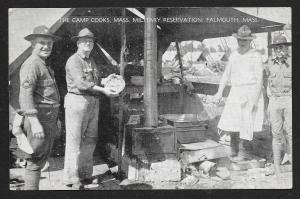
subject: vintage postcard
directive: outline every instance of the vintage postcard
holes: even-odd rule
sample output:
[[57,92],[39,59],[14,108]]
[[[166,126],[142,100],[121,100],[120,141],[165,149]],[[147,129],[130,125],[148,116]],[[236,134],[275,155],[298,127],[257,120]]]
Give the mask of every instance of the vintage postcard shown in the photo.
[[[246,189],[293,189],[292,150],[292,24],[292,7],[173,7],[137,8],[117,7],[91,7],[87,8],[8,8],[9,78],[9,105],[10,149],[9,184],[10,190],[103,190]],[[31,152],[20,146],[23,142]]]

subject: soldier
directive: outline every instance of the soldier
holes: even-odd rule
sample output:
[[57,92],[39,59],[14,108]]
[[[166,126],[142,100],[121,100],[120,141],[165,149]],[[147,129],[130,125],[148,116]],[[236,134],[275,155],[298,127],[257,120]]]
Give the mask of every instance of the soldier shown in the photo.
[[40,178],[41,170],[45,164],[50,154],[55,135],[57,130],[57,122],[60,98],[54,77],[54,71],[46,64],[46,60],[52,52],[53,42],[60,38],[52,34],[46,26],[39,26],[33,29],[33,33],[25,37],[26,40],[31,42],[32,53],[22,65],[20,71],[20,92],[19,97],[20,109],[16,115],[13,130],[14,136],[22,133],[21,125],[23,124],[23,129],[33,150],[32,154],[26,153],[25,182],[25,190],[38,190]]
[[79,32],[77,36],[71,38],[77,42],[78,51],[69,58],[66,64],[66,79],[68,92],[65,98],[65,105],[66,139],[65,161],[64,168],[64,184],[68,186],[72,186],[73,189],[82,189],[84,184],[88,184],[92,182],[93,162],[93,154],[98,138],[98,125],[99,103],[99,94],[102,93],[109,97],[116,96],[114,91],[106,88],[100,87],[100,72],[94,60],[90,55],[94,45],[95,38],[93,33],[89,29],[85,28]]
[[[269,98],[269,104],[268,108],[270,119],[273,139],[272,144],[273,155],[274,161],[274,170],[276,175],[280,174],[281,152],[282,148],[282,144],[286,143],[287,147],[287,152],[289,159],[290,163],[292,163],[292,86],[291,81],[292,65],[291,58],[288,52],[288,47],[292,44],[287,41],[286,37],[281,34],[274,36],[273,43],[267,47],[274,49],[275,56],[272,58],[270,58],[266,67],[266,72],[268,76],[268,85],[267,90]],[[286,135],[284,132],[285,129]]]

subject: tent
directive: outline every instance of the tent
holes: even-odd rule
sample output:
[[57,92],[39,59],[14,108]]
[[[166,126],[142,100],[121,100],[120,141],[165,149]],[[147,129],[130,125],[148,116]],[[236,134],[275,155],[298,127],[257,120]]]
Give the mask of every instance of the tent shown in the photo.
[[205,56],[206,61],[212,62],[219,61],[227,61],[228,59],[226,54],[224,53],[226,52],[211,52]]
[[183,55],[182,59],[185,61],[189,61],[194,62],[198,61],[202,53],[202,51],[193,51],[191,52],[187,52],[187,53]]
[[[70,17],[97,17],[101,16],[116,17],[120,17],[122,8],[77,8],[61,9],[57,8],[53,9],[30,8],[26,9],[20,8],[15,8],[9,11],[9,69],[10,91],[10,105],[15,109],[19,107],[18,100],[18,91],[19,87],[18,72],[21,65],[30,54],[29,42],[24,40],[24,36],[32,32],[33,28],[38,25],[44,24],[50,27],[51,31],[65,39],[61,42],[57,42],[57,51],[53,53],[59,63],[57,67],[60,75],[60,79],[64,80],[63,74],[65,59],[60,58],[60,53],[68,52],[65,56],[75,52],[76,48],[70,41],[70,37],[77,34],[80,29],[87,27],[93,31],[98,39],[98,43],[110,54],[113,59],[119,62],[121,45],[121,23],[67,23],[61,19]],[[201,41],[206,38],[221,37],[228,36],[235,32],[242,24],[246,24],[255,32],[263,32],[283,29],[284,24],[263,19],[250,15],[229,7],[200,7],[198,8],[157,8],[157,17],[162,19],[167,17],[171,19],[180,18],[201,18],[208,21],[193,23],[186,23],[162,21],[158,22],[159,29],[157,29],[158,47],[158,52],[161,56],[172,41],[179,41],[196,40]],[[126,40],[128,51],[138,55],[143,55],[144,31],[144,23],[126,23]],[[222,21],[222,18],[216,20],[215,16],[225,16],[229,19],[241,19],[233,22]],[[127,9],[126,16],[131,17],[139,17]],[[101,52],[96,52],[106,61],[107,61]],[[146,12],[144,8],[137,8],[142,13]],[[243,21],[242,19],[249,19],[249,21]],[[161,59],[160,55],[157,59]]]

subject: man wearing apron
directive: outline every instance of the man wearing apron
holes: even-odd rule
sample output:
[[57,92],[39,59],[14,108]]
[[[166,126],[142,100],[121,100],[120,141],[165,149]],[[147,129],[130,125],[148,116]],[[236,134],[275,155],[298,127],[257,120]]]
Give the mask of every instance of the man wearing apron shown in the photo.
[[262,59],[260,53],[250,47],[251,42],[255,37],[248,26],[244,25],[239,28],[237,33],[232,35],[237,39],[238,45],[238,49],[231,54],[227,65],[220,82],[219,88],[215,96],[215,100],[218,101],[222,98],[222,94],[225,86],[230,80],[231,85],[231,89],[228,97],[217,128],[230,133],[231,141],[231,155],[233,161],[241,161],[245,159],[247,155],[244,146],[245,142],[248,142],[252,140],[254,131],[262,131],[262,128],[264,116],[264,104],[262,92],[263,68]]

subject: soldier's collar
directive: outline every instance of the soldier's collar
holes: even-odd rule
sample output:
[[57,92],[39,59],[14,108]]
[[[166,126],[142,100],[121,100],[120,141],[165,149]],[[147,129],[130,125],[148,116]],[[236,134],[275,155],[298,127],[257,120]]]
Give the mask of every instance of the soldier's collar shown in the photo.
[[46,59],[41,58],[41,57],[36,54],[32,54],[33,57],[38,59],[39,60],[44,64],[46,65]]
[[77,55],[83,59],[88,59],[90,57],[87,57],[84,53],[77,51],[77,53],[76,51]]
[[287,63],[288,56],[281,58],[276,57],[278,56],[274,56],[272,59],[274,63],[280,64],[283,63]]

